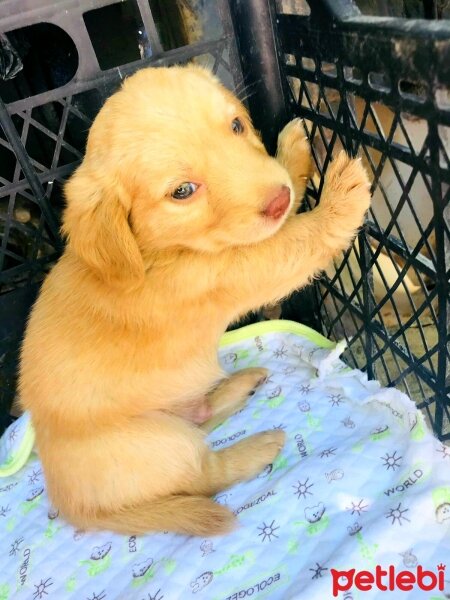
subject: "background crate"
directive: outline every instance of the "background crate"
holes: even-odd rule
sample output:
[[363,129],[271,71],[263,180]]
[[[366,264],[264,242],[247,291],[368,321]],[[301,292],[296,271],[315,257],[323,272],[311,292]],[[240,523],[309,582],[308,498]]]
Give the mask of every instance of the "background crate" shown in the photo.
[[219,0],[208,2],[201,0],[59,0],[2,0],[0,8],[0,43],[16,47],[8,65],[10,79],[0,84],[0,220],[2,243],[0,250],[0,417],[5,425],[14,390],[17,354],[25,319],[42,278],[62,250],[58,230],[62,204],[61,186],[81,159],[90,123],[107,95],[117,87],[124,76],[145,65],[170,64],[195,59],[210,65],[225,83],[246,97],[255,123],[270,151],[274,151],[277,132],[291,116],[301,116],[312,145],[316,170],[307,198],[310,206],[319,201],[325,173],[332,155],[342,148],[362,156],[373,180],[374,203],[366,224],[353,248],[315,285],[283,303],[282,316],[308,323],[333,338],[345,337],[348,342],[347,361],[387,384],[403,388],[417,401],[442,439],[450,439],[449,396],[449,243],[450,24],[374,17],[383,5],[387,15],[436,17],[445,16],[440,2],[360,0],[365,17],[351,0]]
[[[314,294],[299,295],[287,307],[297,320],[308,318],[328,336],[347,339],[348,347],[345,357],[350,364],[366,370],[369,376],[406,391],[425,412],[436,433],[444,440],[450,439],[450,311],[449,306],[450,236],[450,22],[363,16],[352,0],[280,0],[269,5],[273,32],[273,54],[278,53],[278,70],[269,59],[270,75],[257,67],[264,57],[252,62],[252,53],[246,54],[246,39],[253,37],[251,7],[258,12],[261,2],[250,2],[242,13],[240,50],[251,64],[254,80],[264,80],[259,97],[252,106],[253,114],[257,113],[266,89],[270,88],[289,118],[299,116],[304,119],[306,132],[312,144],[316,172],[309,190],[309,206],[319,201],[325,172],[333,154],[343,148],[362,157],[372,179],[373,204],[365,225],[354,245],[314,287]],[[443,17],[444,4],[415,3],[432,16],[438,16],[439,6]],[[361,0],[361,5],[373,10],[387,3]],[[405,1],[393,4],[412,7],[413,3]]]

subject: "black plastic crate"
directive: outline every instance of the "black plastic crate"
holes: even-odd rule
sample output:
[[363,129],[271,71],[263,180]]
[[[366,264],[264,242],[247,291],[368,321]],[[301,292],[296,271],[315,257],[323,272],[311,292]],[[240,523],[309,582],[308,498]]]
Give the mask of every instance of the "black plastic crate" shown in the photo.
[[[437,435],[444,440],[450,439],[450,133],[450,22],[364,16],[351,0],[326,0],[311,2],[286,0],[278,3],[273,12],[280,68],[280,90],[289,116],[296,115],[305,118],[305,127],[312,144],[317,173],[309,192],[310,204],[320,199],[324,174],[333,154],[343,147],[350,153],[362,157],[372,178],[373,204],[366,223],[355,244],[315,287],[314,313],[325,335],[337,338],[345,337],[349,345],[345,357],[349,363],[367,371],[369,376],[406,391],[426,413]],[[440,3],[430,12],[431,3],[423,3],[424,15],[437,16]],[[361,6],[386,4],[361,0]],[[411,7],[412,2],[404,2],[403,7]]]

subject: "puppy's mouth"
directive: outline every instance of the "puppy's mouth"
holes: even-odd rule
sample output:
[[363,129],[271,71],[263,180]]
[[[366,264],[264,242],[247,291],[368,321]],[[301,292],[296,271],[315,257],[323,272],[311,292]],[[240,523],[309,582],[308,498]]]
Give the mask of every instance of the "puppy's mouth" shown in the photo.
[[278,222],[287,212],[291,204],[291,191],[289,187],[285,185],[282,185],[273,192],[261,212],[262,215],[272,222]]

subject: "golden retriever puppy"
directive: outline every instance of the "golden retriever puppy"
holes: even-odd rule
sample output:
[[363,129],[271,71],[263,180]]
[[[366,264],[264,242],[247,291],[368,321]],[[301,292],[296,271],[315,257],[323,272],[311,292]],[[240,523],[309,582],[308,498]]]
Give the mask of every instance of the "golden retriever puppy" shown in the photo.
[[227,532],[235,525],[233,513],[209,497],[237,482],[254,477],[277,456],[284,442],[284,432],[275,430],[259,433],[214,453],[205,442],[206,433],[245,404],[251,391],[266,377],[266,369],[248,368],[230,377],[219,367],[217,345],[228,324],[248,311],[280,299],[325,268],[336,254],[348,247],[369,205],[369,184],[361,163],[341,154],[329,169],[320,205],[311,212],[296,216],[295,209],[304,193],[311,166],[309,148],[298,120],[289,124],[280,135],[278,159],[268,156],[243,105],[207,71],[190,66],[142,70],[131,77],[104,105],[91,128],[84,160],[66,186],[67,205],[62,226],[68,242],[64,254],[47,278],[31,315],[23,346],[20,376],[21,403],[30,411],[51,500],[69,521],[80,528],[104,528],[127,534],[166,530],[204,536]]

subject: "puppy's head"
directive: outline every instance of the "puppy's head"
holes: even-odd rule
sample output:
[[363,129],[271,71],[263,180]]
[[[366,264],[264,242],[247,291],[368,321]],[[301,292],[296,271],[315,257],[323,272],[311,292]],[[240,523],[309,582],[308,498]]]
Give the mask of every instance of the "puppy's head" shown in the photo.
[[121,89],[105,103],[90,131],[85,159],[66,187],[67,205],[63,227],[72,249],[105,280],[118,281],[124,278],[138,280],[144,277],[144,258],[167,248],[184,248],[213,253],[232,246],[256,243],[274,234],[283,222],[293,200],[292,184],[287,173],[265,150],[251,123],[245,107],[208,72],[197,66],[143,69],[125,81]]

